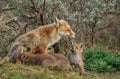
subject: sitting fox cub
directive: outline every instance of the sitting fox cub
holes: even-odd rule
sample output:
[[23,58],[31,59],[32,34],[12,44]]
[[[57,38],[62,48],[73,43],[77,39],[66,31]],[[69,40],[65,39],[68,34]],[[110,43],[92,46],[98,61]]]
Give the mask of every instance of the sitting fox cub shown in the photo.
[[83,74],[84,76],[85,73],[83,59],[82,59],[83,45],[81,44],[73,44],[72,42],[72,48],[70,50],[69,56],[68,56],[70,63],[72,67],[73,68],[77,66],[79,67],[80,73],[81,74]]
[[66,21],[62,20],[55,19],[57,20],[52,24],[46,25],[39,27],[38,28],[26,33],[27,34],[24,34],[18,37],[15,41],[11,47],[10,51],[9,51],[7,56],[4,58],[2,62],[0,62],[0,64],[3,64],[5,60],[15,63],[19,63],[20,61],[18,57],[21,51],[23,50],[23,52],[26,52],[28,48],[32,50],[29,51],[32,53],[36,51],[38,51],[43,54],[46,54],[48,49],[48,47],[52,46],[54,44],[60,40],[62,36],[69,36],[74,37],[75,35],[74,31],[72,30],[70,26]]

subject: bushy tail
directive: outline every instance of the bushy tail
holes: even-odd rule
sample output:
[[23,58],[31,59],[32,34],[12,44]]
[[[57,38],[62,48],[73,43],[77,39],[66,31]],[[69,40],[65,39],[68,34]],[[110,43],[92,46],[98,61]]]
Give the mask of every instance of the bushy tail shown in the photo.
[[11,49],[8,53],[6,57],[1,60],[3,61],[0,61],[0,65],[2,65],[9,62],[16,63],[16,60],[20,58],[17,58],[21,55],[19,54],[23,54],[23,46],[19,45],[13,45],[15,46],[11,47]]

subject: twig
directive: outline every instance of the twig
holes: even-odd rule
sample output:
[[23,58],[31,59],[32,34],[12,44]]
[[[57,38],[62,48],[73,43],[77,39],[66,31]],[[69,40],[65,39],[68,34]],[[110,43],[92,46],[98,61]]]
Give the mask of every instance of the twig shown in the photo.
[[46,0],[44,0],[43,5],[43,9],[41,13],[40,9],[36,3],[35,0],[31,0],[31,2],[33,6],[31,6],[32,10],[33,8],[37,14],[37,18],[40,17],[42,25],[44,25],[44,15],[42,14],[45,14],[45,4]]
[[15,8],[8,8],[4,9],[1,9],[0,12],[12,10],[17,9]]

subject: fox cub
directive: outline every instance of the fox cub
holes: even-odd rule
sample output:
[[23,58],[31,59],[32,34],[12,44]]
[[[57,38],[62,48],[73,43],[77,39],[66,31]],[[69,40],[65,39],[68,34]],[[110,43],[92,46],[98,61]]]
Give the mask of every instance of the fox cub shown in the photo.
[[82,75],[85,75],[86,74],[84,69],[84,65],[82,57],[83,49],[83,44],[82,43],[80,44],[74,44],[76,43],[73,44],[72,42],[70,52],[68,57],[72,68],[73,70],[73,68],[78,66],[80,71],[81,76]]
[[45,67],[52,67],[57,66],[57,63],[55,58],[53,58],[55,57],[49,54],[32,54],[29,52],[24,52],[21,56],[21,62],[24,64],[28,63],[29,64],[41,65]]
[[55,66],[60,68],[64,67],[66,69],[70,69],[71,68],[68,58],[61,54],[32,54],[28,52],[24,52],[21,56],[21,61],[26,64],[27,63],[32,64],[41,65],[45,67],[55,67]]
[[64,69],[68,70],[72,70],[70,63],[68,58],[62,54],[54,54],[56,53],[50,55],[54,56],[57,62],[58,66]]

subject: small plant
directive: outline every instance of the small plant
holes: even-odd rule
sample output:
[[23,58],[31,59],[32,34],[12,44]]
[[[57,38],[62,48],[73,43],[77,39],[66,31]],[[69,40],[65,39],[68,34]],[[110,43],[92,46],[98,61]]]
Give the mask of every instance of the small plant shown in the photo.
[[97,49],[93,49],[89,48],[91,49],[86,49],[85,51],[84,58],[85,68],[89,70],[100,72],[107,72],[113,69],[118,70],[120,70],[120,53],[118,53],[112,54],[112,53],[105,50],[103,50],[99,48],[97,51]]

